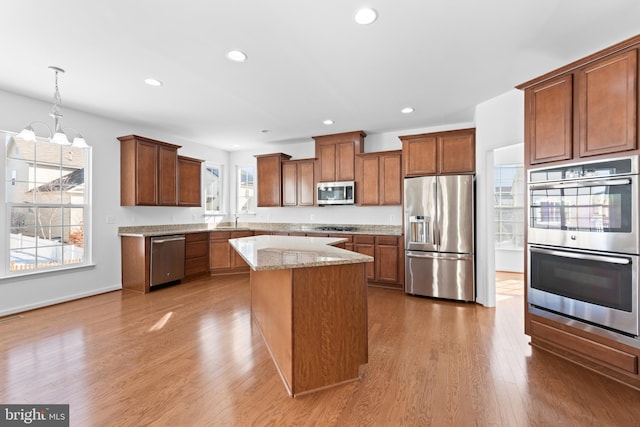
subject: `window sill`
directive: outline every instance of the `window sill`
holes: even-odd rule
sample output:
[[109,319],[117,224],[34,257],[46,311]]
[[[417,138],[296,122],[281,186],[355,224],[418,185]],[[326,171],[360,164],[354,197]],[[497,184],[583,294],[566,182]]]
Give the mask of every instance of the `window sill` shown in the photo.
[[58,268],[44,269],[36,271],[28,272],[11,273],[0,277],[0,284],[11,281],[22,280],[35,279],[42,276],[50,276],[69,273],[84,270],[94,269],[96,265],[94,264],[83,264],[78,266],[67,266]]

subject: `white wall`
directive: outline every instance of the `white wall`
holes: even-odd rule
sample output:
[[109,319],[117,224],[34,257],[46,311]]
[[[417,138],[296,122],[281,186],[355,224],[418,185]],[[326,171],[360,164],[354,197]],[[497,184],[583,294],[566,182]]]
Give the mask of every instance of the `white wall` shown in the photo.
[[[63,107],[62,125],[77,128],[93,148],[93,173],[92,248],[95,267],[63,272],[0,279],[0,316],[50,304],[121,288],[120,242],[117,232],[119,226],[135,225],[203,222],[203,208],[137,207],[121,207],[119,203],[119,142],[116,137],[133,133],[184,146],[178,152],[184,155],[214,161],[225,165],[225,170],[229,170],[228,165],[229,153],[187,141],[156,131],[68,109]],[[52,104],[0,91],[0,129],[17,133],[33,120],[43,121],[52,127],[53,121],[48,115]],[[5,224],[6,208],[0,213],[0,224]],[[1,176],[5,176],[5,161],[0,161]],[[36,132],[44,136],[44,127],[35,125]],[[106,216],[114,216],[114,224],[106,224]],[[0,191],[0,199],[5,200],[4,185]]]
[[495,306],[495,260],[493,210],[493,177],[494,151],[498,148],[518,144],[524,142],[524,99],[523,92],[515,89],[504,94],[480,104],[476,108],[476,222],[476,253],[477,301],[486,306]]

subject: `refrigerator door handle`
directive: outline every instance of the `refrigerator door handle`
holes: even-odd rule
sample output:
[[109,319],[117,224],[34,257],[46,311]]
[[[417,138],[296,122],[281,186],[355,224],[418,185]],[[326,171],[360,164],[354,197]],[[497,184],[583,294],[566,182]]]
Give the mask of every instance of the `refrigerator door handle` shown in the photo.
[[436,217],[434,221],[433,230],[434,242],[439,249],[441,244],[440,223],[442,214],[440,208],[442,201],[442,197],[441,192],[438,187],[438,179],[436,176],[436,180],[433,183],[434,188],[433,192],[435,200],[436,212]]

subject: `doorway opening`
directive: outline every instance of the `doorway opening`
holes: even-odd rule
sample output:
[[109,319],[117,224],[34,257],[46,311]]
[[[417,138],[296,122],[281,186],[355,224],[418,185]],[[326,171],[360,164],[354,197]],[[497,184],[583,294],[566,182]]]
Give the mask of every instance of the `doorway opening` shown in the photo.
[[494,239],[496,282],[496,296],[524,295],[524,229],[525,225],[524,214],[525,189],[524,184],[524,144],[520,143],[494,150],[494,186]]

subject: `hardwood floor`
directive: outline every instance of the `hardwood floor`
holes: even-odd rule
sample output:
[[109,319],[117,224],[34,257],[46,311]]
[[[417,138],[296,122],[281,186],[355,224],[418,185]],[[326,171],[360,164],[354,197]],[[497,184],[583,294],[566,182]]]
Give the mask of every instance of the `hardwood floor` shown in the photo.
[[249,275],[238,275],[197,280],[143,294],[126,291],[118,291],[0,319],[0,403],[69,403],[72,426],[136,426],[153,425],[186,426],[308,425],[327,426],[490,426],[627,426],[640,425],[640,392],[581,368],[552,355],[531,348],[523,331],[523,304],[522,295],[502,295],[496,308],[408,296],[397,290],[369,287],[369,363],[361,369],[362,380],[296,398],[289,398],[257,329],[252,325],[249,310]]

